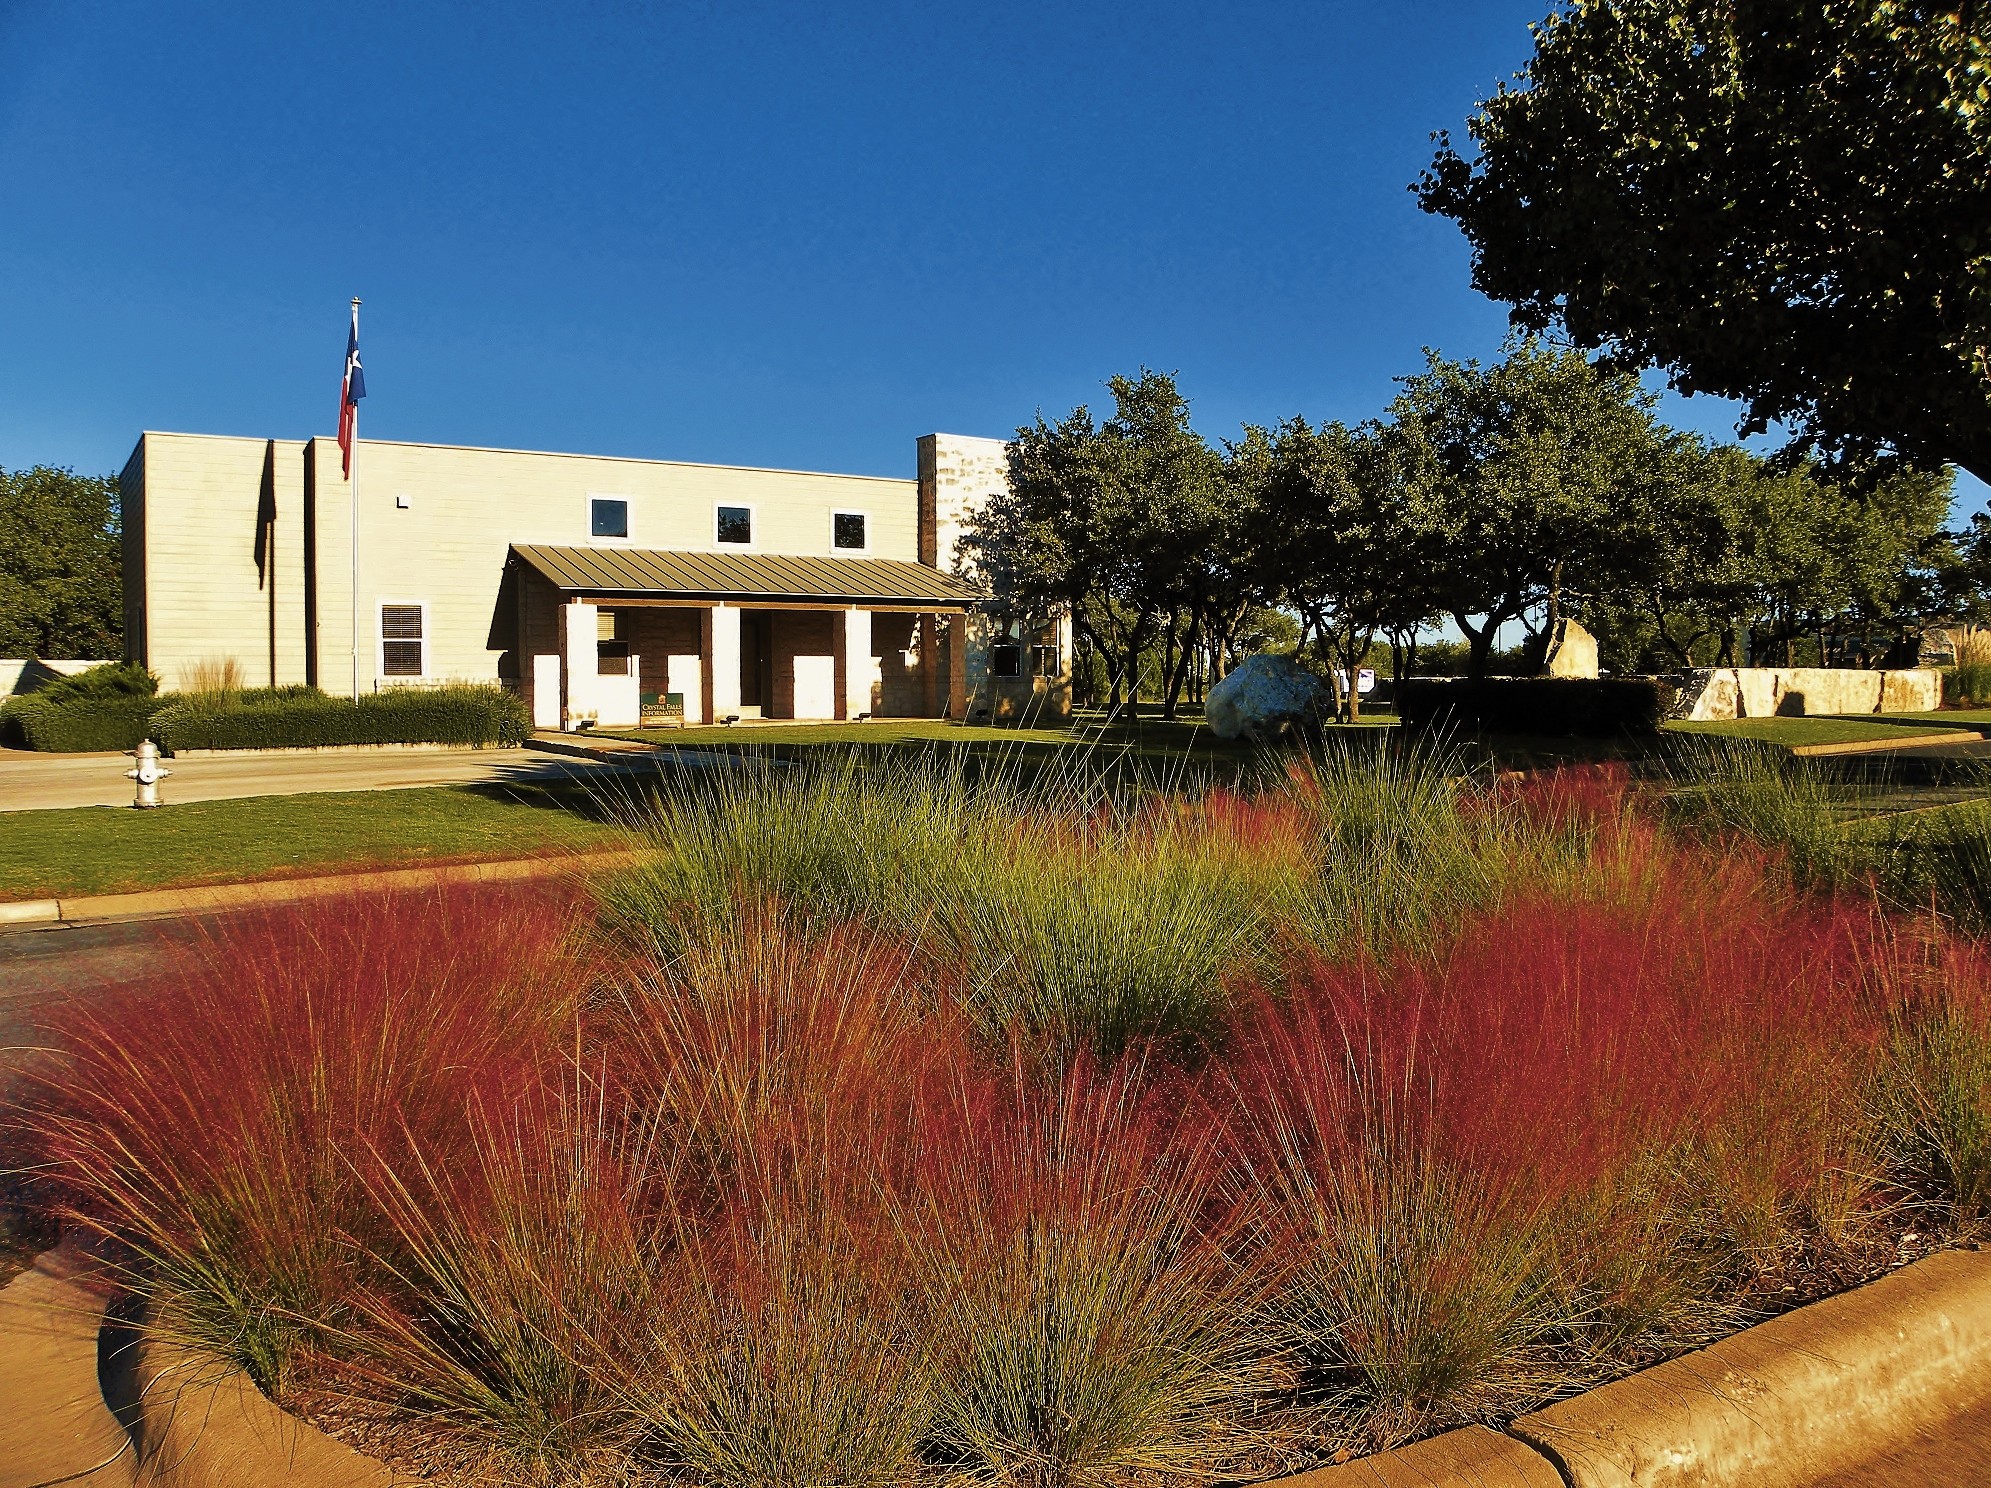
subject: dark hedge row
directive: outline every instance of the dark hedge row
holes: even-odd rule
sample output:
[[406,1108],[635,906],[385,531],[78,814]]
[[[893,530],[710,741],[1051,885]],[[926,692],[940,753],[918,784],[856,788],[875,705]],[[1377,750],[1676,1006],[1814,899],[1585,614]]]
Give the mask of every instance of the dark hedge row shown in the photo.
[[1677,689],[1657,678],[1613,678],[1591,679],[1533,678],[1440,679],[1406,678],[1396,703],[1403,726],[1418,729],[1444,729],[1460,733],[1517,733],[1565,736],[1610,736],[1654,733],[1671,708]]
[[354,700],[331,697],[311,689],[287,688],[231,695],[189,696],[175,699],[154,720],[157,740],[168,750],[320,747],[393,743],[427,743],[484,746],[521,744],[530,734],[530,717],[523,699],[499,687],[467,684],[440,687],[395,689]]
[[124,751],[134,748],[149,732],[152,718],[168,699],[139,695],[56,698],[44,702],[39,693],[10,701],[0,713],[0,744],[13,748],[52,752]]

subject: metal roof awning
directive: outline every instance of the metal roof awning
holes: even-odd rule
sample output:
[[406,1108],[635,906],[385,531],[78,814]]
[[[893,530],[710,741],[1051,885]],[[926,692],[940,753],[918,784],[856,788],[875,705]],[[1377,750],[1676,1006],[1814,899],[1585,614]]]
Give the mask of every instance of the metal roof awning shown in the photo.
[[961,581],[917,562],[874,558],[843,558],[514,544],[511,551],[560,590],[577,593],[750,603],[755,601],[919,606],[936,609],[966,609],[983,597]]

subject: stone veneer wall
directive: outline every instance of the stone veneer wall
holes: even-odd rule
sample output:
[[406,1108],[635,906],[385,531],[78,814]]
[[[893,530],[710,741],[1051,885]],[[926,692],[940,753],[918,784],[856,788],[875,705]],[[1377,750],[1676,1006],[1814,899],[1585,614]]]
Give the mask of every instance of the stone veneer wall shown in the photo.
[[[945,434],[922,436],[918,442],[918,483],[920,510],[921,561],[979,583],[971,565],[963,564],[957,550],[968,517],[988,498],[1007,489],[1006,440]],[[1071,704],[1070,669],[1073,648],[1072,627],[1068,615],[1058,622],[1063,675],[1047,679],[1024,678],[1001,682],[989,676],[989,650],[993,640],[986,616],[974,615],[969,620],[966,649],[966,670],[970,718],[1018,719],[1041,713],[1068,716]]]
[[1941,705],[1941,674],[1931,669],[1885,671],[1830,668],[1715,668],[1689,672],[1678,701],[1679,716],[1698,721],[1758,717],[1921,712],[1934,710]]

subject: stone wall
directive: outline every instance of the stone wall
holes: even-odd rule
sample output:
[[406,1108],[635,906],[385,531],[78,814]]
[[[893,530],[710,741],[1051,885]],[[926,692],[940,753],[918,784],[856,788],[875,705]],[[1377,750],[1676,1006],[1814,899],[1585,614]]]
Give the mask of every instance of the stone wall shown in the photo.
[[1704,668],[1688,673],[1679,697],[1679,716],[1696,721],[1759,717],[1922,712],[1937,709],[1941,702],[1941,674],[1931,669],[1887,671],[1828,668]]

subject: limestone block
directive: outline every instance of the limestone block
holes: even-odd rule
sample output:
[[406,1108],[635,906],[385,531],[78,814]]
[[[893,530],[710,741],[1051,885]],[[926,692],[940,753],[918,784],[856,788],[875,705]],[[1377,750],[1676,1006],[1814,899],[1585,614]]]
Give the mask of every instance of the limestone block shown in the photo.
[[1678,715],[1698,721],[1758,717],[1931,711],[1941,704],[1940,674],[1932,669],[1885,671],[1832,668],[1716,668],[1691,671],[1682,689]]
[[1545,655],[1545,668],[1548,675],[1560,678],[1596,679],[1600,674],[1597,641],[1593,634],[1571,618],[1559,618]]
[[1318,713],[1323,689],[1320,681],[1283,656],[1262,655],[1249,658],[1211,689],[1205,701],[1206,720],[1219,739],[1268,739]]

